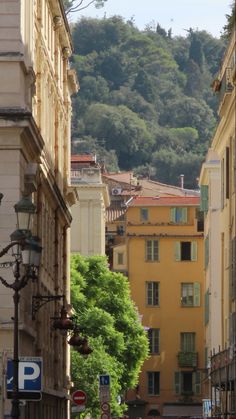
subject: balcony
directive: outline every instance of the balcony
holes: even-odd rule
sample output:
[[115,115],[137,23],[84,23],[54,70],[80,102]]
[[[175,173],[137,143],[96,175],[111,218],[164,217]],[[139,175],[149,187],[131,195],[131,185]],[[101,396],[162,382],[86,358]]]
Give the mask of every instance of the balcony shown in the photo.
[[179,352],[178,355],[178,366],[181,368],[186,367],[190,367],[194,368],[197,367],[198,361],[198,353],[196,352]]
[[72,185],[79,184],[101,184],[102,182],[101,176],[101,172],[99,168],[87,167],[89,168],[83,168],[75,170],[71,170],[71,183]]
[[232,69],[228,66],[225,70],[222,80],[221,80],[218,92],[218,96],[219,104],[218,113],[221,117],[223,115],[225,107],[226,107],[230,98],[230,96],[234,88],[232,82]]

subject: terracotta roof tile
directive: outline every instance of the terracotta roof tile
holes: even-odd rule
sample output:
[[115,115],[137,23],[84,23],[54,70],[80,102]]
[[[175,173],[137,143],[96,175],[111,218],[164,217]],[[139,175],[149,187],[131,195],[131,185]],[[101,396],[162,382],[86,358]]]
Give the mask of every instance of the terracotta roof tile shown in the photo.
[[167,196],[153,197],[146,197],[142,196],[140,197],[134,197],[131,202],[130,200],[129,206],[198,206],[200,203],[200,197],[194,196],[171,196],[165,197]]
[[72,155],[71,158],[71,162],[94,162],[96,161],[96,157],[93,155],[84,154],[80,155]]

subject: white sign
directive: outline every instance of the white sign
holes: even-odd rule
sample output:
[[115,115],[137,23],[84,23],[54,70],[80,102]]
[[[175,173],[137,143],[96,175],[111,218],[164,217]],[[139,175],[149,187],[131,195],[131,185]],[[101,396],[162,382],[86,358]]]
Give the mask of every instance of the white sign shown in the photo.
[[78,405],[76,406],[72,406],[71,408],[71,412],[73,413],[77,413],[81,412],[85,410],[85,405]]

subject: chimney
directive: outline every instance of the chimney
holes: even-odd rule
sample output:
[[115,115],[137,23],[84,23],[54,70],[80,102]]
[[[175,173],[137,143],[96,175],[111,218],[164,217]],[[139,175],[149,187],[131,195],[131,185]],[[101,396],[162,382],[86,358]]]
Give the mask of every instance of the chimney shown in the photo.
[[184,174],[181,174],[180,177],[180,185],[181,189],[184,189]]

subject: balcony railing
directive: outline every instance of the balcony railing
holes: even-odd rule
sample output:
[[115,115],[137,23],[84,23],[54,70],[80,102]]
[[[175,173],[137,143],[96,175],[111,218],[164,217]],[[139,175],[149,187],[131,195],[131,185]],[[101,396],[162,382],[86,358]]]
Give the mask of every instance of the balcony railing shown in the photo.
[[190,367],[194,368],[197,367],[198,361],[198,353],[196,352],[179,352],[178,355],[178,366],[182,368],[183,367]]

